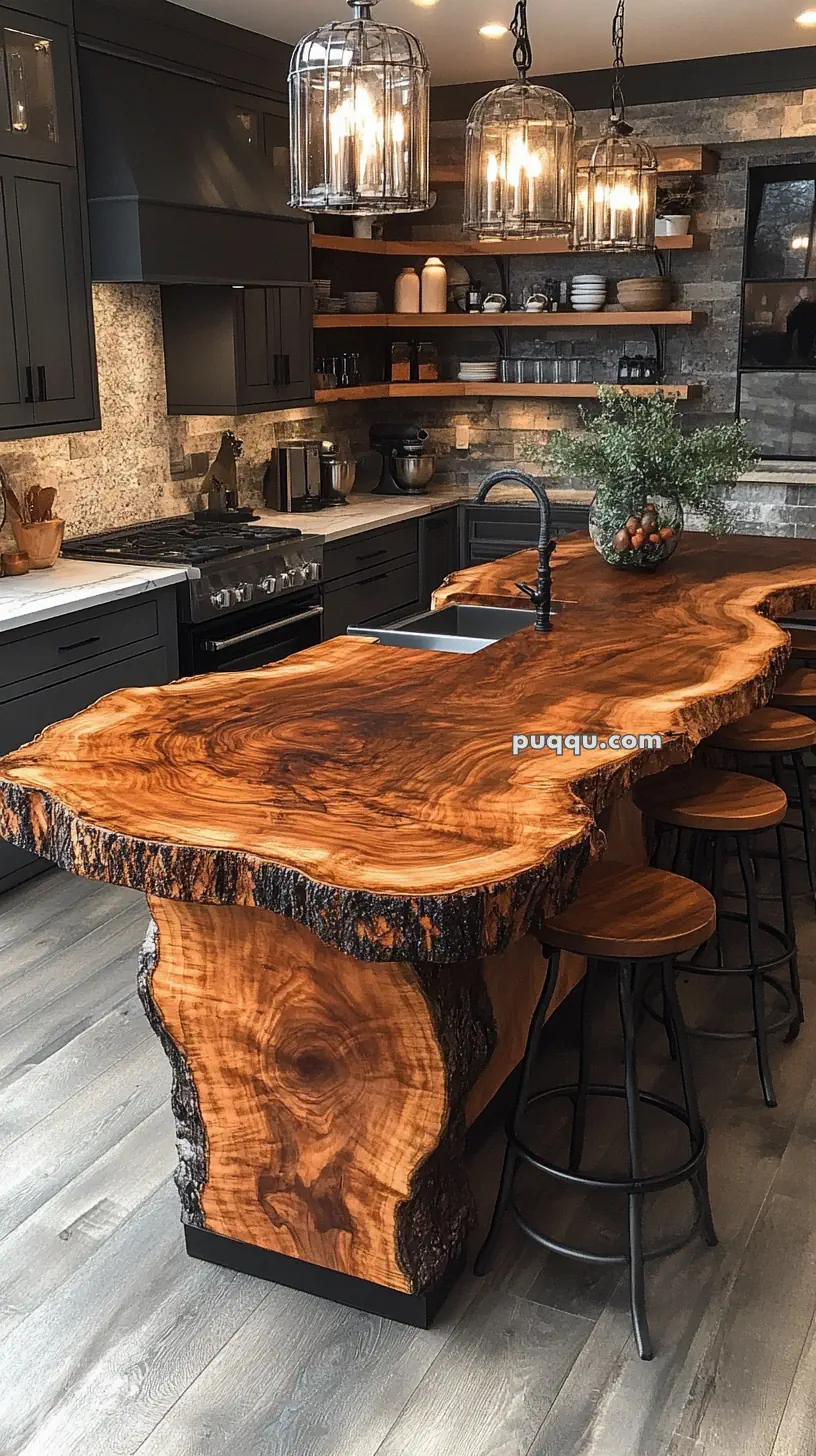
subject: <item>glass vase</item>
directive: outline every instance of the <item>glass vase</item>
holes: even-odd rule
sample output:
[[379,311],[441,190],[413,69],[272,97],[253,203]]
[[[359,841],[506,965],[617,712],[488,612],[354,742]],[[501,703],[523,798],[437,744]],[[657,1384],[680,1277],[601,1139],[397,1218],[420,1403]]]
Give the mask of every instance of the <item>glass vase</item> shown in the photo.
[[684,521],[682,506],[678,498],[664,491],[654,492],[633,488],[631,494],[598,490],[590,510],[589,521],[590,535],[596,549],[608,564],[621,569],[654,570],[673,555],[682,534]]

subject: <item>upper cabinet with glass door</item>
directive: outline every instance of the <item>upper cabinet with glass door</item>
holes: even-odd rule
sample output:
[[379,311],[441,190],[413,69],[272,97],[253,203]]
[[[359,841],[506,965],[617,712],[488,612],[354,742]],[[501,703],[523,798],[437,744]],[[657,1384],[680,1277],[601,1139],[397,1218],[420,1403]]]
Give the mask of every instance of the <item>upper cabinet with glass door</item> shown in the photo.
[[76,164],[69,31],[62,25],[0,6],[0,155],[72,165]]

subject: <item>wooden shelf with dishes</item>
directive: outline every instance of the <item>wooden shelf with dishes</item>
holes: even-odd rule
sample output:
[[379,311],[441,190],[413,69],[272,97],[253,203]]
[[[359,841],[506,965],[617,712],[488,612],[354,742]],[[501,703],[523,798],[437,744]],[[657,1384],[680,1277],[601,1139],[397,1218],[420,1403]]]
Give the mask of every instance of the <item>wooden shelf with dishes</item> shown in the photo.
[[[316,403],[348,402],[379,399],[448,398],[473,397],[515,398],[590,399],[597,398],[599,386],[595,384],[552,384],[468,383],[457,381],[440,381],[424,383],[382,383],[361,385],[357,387],[315,390]],[[702,384],[678,385],[665,384],[620,386],[635,396],[648,396],[660,391],[681,400],[697,398],[702,394]]]
[[642,312],[619,310],[580,312],[565,310],[554,313],[523,312],[435,313],[405,314],[392,313],[362,314],[340,313],[314,315],[315,329],[383,329],[406,330],[452,328],[571,328],[602,327],[625,328],[637,326],[662,327],[689,327],[705,322],[706,314],[696,310],[678,308],[660,311]]
[[[446,257],[480,257],[556,255],[580,258],[589,255],[573,249],[567,239],[482,241],[458,239],[368,239],[328,234],[314,233],[311,240],[313,250],[395,257],[423,257],[431,255]],[[709,247],[709,238],[704,235],[688,234],[655,238],[655,245],[658,252],[705,250]]]

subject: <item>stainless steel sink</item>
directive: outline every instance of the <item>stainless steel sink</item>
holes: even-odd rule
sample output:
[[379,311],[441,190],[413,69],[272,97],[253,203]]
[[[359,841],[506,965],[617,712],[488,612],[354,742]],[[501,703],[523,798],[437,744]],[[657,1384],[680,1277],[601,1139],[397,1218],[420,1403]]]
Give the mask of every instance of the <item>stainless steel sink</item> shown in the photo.
[[428,611],[382,627],[353,626],[348,628],[348,634],[375,638],[384,645],[401,646],[417,649],[472,654],[524,628],[531,628],[534,623],[534,613],[526,609],[452,605],[437,611]]

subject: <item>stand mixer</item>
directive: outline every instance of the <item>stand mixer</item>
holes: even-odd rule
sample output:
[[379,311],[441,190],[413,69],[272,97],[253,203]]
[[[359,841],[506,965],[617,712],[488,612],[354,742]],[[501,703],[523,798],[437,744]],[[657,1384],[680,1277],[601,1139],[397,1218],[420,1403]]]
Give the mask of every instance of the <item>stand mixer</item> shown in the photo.
[[383,463],[379,482],[372,493],[393,496],[411,496],[425,494],[435,468],[435,457],[423,453],[423,447],[429,433],[420,427],[394,424],[370,426],[370,447],[382,455]]

